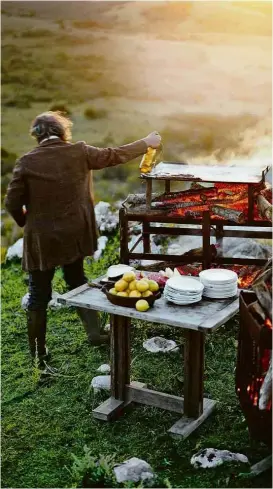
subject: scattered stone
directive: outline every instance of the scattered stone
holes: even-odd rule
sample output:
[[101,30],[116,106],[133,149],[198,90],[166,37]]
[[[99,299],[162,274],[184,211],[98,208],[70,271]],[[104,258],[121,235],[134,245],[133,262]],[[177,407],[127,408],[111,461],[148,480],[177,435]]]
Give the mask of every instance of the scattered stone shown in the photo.
[[98,239],[98,248],[95,252],[93,256],[95,261],[99,260],[100,256],[101,258],[102,253],[106,247],[106,245],[108,241],[108,237],[106,236],[100,236]]
[[106,324],[104,327],[104,331],[106,332],[110,332],[111,325],[110,324],[110,323]]
[[181,255],[181,246],[177,243],[173,243],[169,245],[167,250],[167,254],[177,255]]
[[111,380],[111,376],[109,375],[100,375],[102,376],[97,376],[93,378],[91,382],[91,386],[93,387],[95,393],[99,392],[101,390],[110,390]]
[[156,353],[161,352],[165,353],[168,352],[177,352],[179,349],[175,341],[171,340],[168,340],[163,337],[153,337],[143,342],[143,347],[148,351],[152,353]]
[[112,211],[111,208],[110,204],[106,202],[100,201],[95,207],[95,215],[98,228],[101,232],[112,232],[117,227],[119,222],[118,211]]
[[[49,303],[48,306],[54,308],[58,308],[65,307],[65,306],[57,301],[58,298],[62,295],[54,291],[52,293],[52,298]],[[29,293],[28,293],[24,295],[21,301],[21,307],[26,310],[28,306],[29,300]]]
[[136,482],[143,481],[149,479],[153,479],[154,475],[150,465],[145,461],[136,457],[132,457],[132,458],[114,467],[114,471],[116,479],[118,483],[122,483],[128,481]]
[[225,462],[231,462],[235,461],[245,463],[249,463],[248,459],[245,455],[238,453],[234,453],[227,450],[220,450],[212,448],[207,448],[199,451],[199,452],[192,456],[190,463],[196,468],[213,468],[223,464]]
[[99,372],[103,374],[109,374],[111,369],[110,370],[110,365],[106,364],[102,364],[97,370]]
[[17,258],[21,259],[23,255],[23,238],[21,238],[15,242],[12,246],[8,248],[6,256],[6,260],[12,260],[13,258]]

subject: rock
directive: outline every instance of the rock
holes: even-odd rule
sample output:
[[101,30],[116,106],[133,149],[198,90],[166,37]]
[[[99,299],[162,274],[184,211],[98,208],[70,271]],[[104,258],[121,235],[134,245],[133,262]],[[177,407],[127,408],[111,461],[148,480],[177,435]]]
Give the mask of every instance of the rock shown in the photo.
[[111,327],[110,323],[109,323],[104,326],[104,330],[105,332],[109,332]]
[[102,253],[106,247],[106,245],[108,241],[108,237],[106,236],[100,236],[98,239],[98,249],[95,251],[94,256],[93,255],[95,261],[96,261],[101,257]]
[[93,378],[91,382],[91,386],[93,387],[95,393],[100,391],[101,390],[110,390],[111,378],[111,376],[109,375],[100,375],[102,376],[97,376]]
[[143,481],[149,479],[153,479],[154,475],[150,465],[145,461],[138,458],[134,457],[114,467],[114,471],[116,479],[118,483],[122,483],[128,481],[136,482]]
[[164,353],[172,351],[173,352],[177,352],[179,349],[175,341],[171,340],[168,340],[162,337],[156,337],[148,339],[144,342],[143,343],[143,347],[148,351],[153,353],[164,352]]
[[181,255],[181,248],[179,244],[177,243],[173,243],[169,245],[167,250],[167,254],[177,255]]
[[[57,299],[62,295],[54,291],[52,293],[52,298],[49,303],[48,306],[54,308],[58,308],[65,307],[65,306],[57,302]],[[27,309],[29,301],[29,293],[28,293],[24,295],[21,301],[21,305],[22,309]]]
[[21,238],[15,242],[12,246],[8,248],[6,256],[6,260],[12,260],[13,258],[17,258],[21,259],[23,255],[23,238]]
[[109,374],[111,369],[110,370],[110,365],[106,364],[102,364],[97,370],[99,372],[103,374]]
[[245,455],[238,453],[234,453],[227,450],[220,450],[212,448],[206,448],[193,455],[190,462],[195,468],[213,468],[217,466],[221,465],[225,462],[230,462],[235,461],[245,463],[249,463],[248,459]]
[[28,306],[29,298],[29,293],[28,293],[24,295],[21,301],[21,305],[22,309],[26,310]]
[[100,201],[95,207],[95,215],[98,228],[101,232],[112,232],[117,227],[119,222],[118,211],[112,211],[111,208],[110,204],[106,202]]

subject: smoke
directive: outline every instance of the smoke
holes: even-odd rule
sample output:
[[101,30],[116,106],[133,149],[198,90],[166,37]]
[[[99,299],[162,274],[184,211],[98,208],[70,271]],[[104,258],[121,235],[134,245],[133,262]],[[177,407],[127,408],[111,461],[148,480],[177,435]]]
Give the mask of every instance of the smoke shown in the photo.
[[[257,167],[262,169],[267,166],[271,166],[272,158],[272,121],[270,116],[268,116],[261,120],[254,126],[243,131],[238,137],[238,147],[234,150],[226,149],[224,160],[219,163],[218,150],[206,156],[197,156],[191,160],[191,164],[202,164],[215,165],[236,166]],[[271,182],[271,172],[267,180]]]

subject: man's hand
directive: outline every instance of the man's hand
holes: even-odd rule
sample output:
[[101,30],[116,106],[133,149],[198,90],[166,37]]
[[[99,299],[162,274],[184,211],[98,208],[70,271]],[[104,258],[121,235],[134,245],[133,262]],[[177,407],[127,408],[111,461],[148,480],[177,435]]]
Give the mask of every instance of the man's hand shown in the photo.
[[159,148],[161,144],[161,137],[157,131],[154,131],[144,138],[142,139],[146,142],[147,146],[155,149]]

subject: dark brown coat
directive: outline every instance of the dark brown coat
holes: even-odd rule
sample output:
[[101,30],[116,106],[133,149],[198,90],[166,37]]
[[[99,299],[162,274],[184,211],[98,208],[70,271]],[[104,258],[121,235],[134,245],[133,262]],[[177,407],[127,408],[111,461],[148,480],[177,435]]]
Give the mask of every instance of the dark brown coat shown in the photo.
[[[58,139],[51,139],[44,142],[18,160],[14,169],[12,180],[8,187],[5,203],[7,209],[19,226],[24,227],[24,246],[22,266],[25,271],[44,270],[70,263],[79,258],[92,255],[97,247],[97,237],[94,208],[89,189],[90,170],[94,170],[125,163],[145,153],[147,149],[145,141],[141,140],[116,148],[98,148],[88,145],[83,142],[71,143],[66,143]],[[22,208],[25,204],[27,211],[25,215]]]

